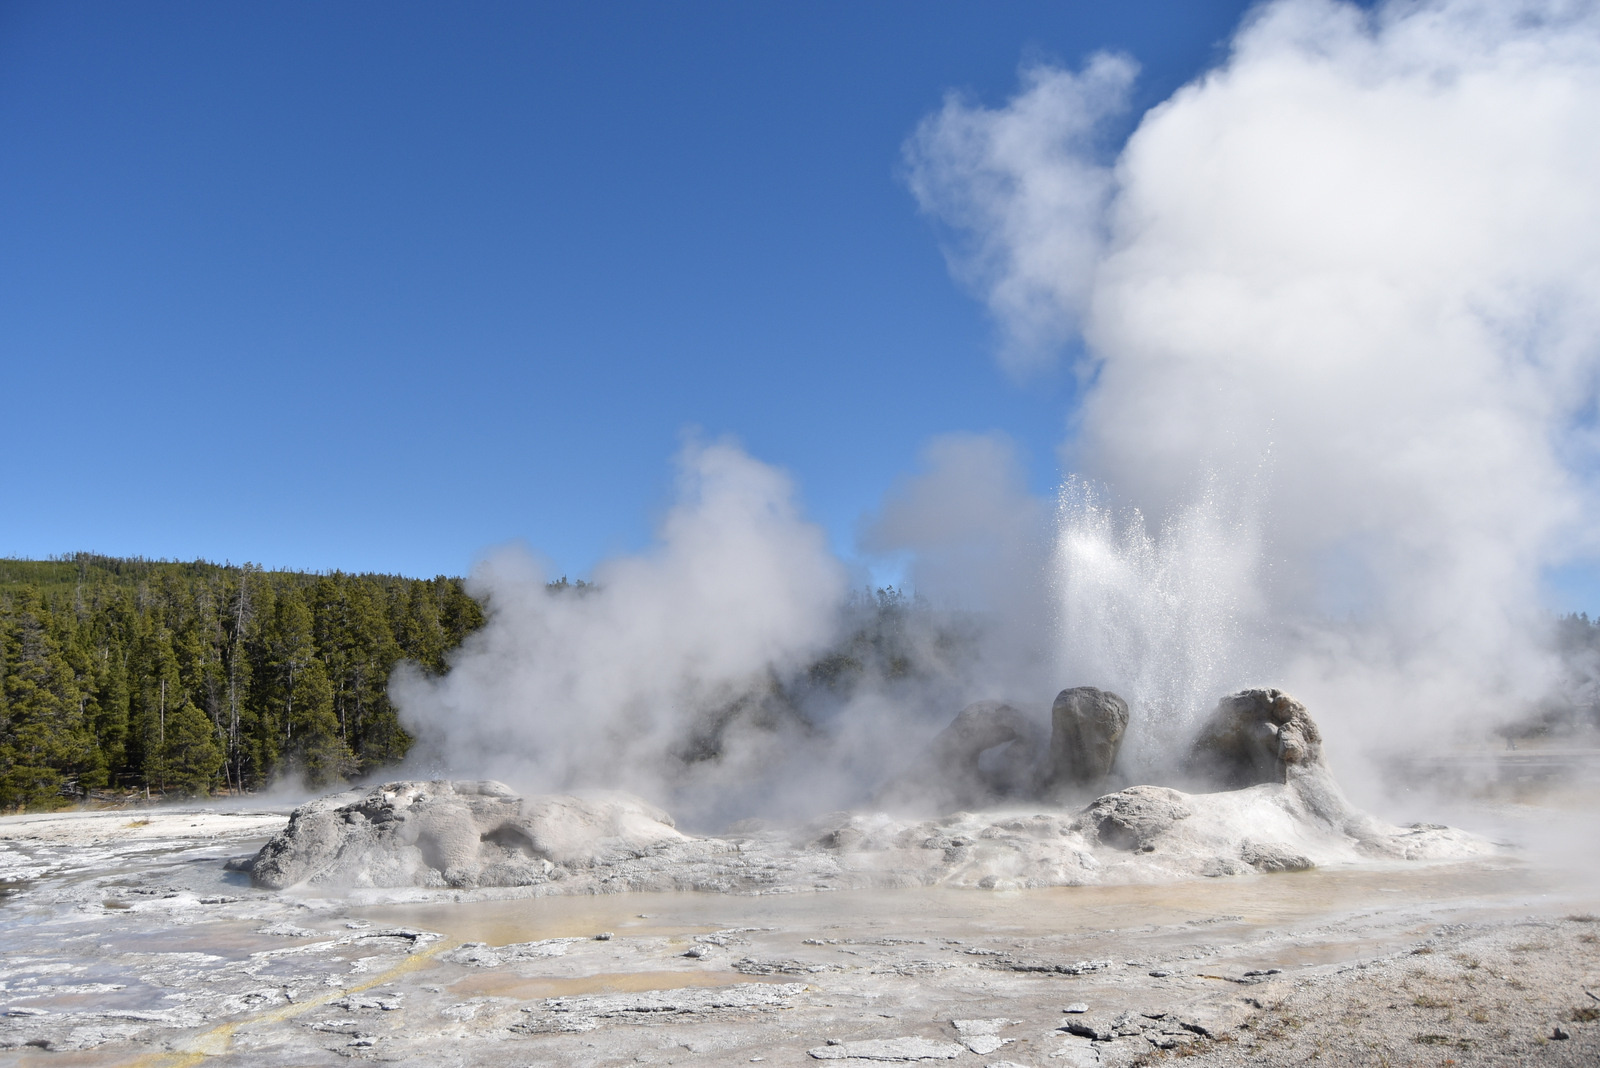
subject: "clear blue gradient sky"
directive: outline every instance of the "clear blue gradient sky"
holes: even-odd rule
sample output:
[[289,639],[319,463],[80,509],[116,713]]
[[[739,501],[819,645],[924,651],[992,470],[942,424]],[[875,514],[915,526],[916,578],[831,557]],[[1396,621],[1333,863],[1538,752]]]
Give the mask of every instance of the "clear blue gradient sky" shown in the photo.
[[1238,3],[936,3],[910,2],[772,4],[0,3],[0,446],[7,458],[0,555],[34,557],[77,550],[421,575],[463,572],[485,546],[521,538],[575,576],[605,555],[644,544],[671,488],[671,458],[686,430],[737,437],[755,456],[790,470],[839,553],[851,556],[857,526],[935,433],[1002,430],[1021,445],[1036,490],[1049,493],[1074,396],[1068,373],[1014,383],[993,362],[994,333],[980,305],[950,280],[933,225],[919,213],[902,177],[901,143],[950,89],[996,105],[1014,91],[1019,63],[1042,58],[1075,66],[1096,49],[1126,50],[1144,67],[1128,121],[1215,61],[1245,6]]

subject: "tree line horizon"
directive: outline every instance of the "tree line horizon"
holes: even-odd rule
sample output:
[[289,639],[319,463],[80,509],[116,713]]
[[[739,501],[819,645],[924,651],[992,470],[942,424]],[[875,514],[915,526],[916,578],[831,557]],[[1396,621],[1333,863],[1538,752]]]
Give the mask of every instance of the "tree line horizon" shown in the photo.
[[[92,800],[251,793],[286,780],[319,789],[399,764],[414,745],[388,697],[388,680],[403,660],[436,677],[449,670],[449,655],[486,622],[486,607],[467,592],[463,578],[268,570],[255,565],[115,557],[83,552],[39,560],[0,558],[0,812],[55,808]],[[841,640],[781,690],[810,687],[843,692],[870,675],[891,681],[921,674],[959,674],[974,621],[948,617],[917,596],[886,588],[852,592]],[[1549,701],[1522,711],[1506,729],[1519,735],[1600,724],[1600,620],[1573,613],[1556,620],[1555,645],[1567,675]],[[697,755],[715,755],[724,719],[747,710],[745,699],[710,716],[689,746]],[[564,576],[545,585],[552,595],[588,595],[600,587]],[[803,715],[787,693],[774,692],[755,704],[784,706],[784,715]]]
[[[486,609],[455,575],[422,579],[388,574],[267,570],[257,565],[122,557],[82,552],[36,560],[0,557],[0,812],[157,797],[249,793],[289,780],[317,790],[401,763],[414,745],[388,697],[389,678],[403,660],[436,677],[449,669],[449,655],[486,622]],[[848,603],[856,618],[847,638],[803,673],[815,685],[846,688],[871,671],[893,679],[916,668],[904,626],[925,603],[895,588],[855,590]],[[564,576],[545,584],[551,595],[584,596],[599,590],[596,583]],[[960,641],[945,633],[933,644],[949,653]],[[726,725],[720,709],[709,732]]]
[[256,566],[73,554],[42,560],[0,559],[0,810],[61,807],[100,794],[186,795],[253,792],[290,777],[317,788],[401,761],[413,744],[388,698],[388,678],[402,659],[436,674],[447,670],[446,656],[484,622],[483,608],[454,576],[417,579],[393,575],[269,570]]

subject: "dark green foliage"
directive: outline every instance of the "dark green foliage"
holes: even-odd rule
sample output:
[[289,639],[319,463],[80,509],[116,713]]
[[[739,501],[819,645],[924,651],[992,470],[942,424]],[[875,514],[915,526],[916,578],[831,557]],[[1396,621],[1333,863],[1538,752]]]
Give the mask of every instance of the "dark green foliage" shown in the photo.
[[387,697],[388,678],[400,659],[412,660],[431,673],[444,672],[449,652],[483,623],[482,610],[454,577],[417,580],[393,576],[267,572],[257,568],[77,555],[49,561],[0,560],[0,810],[65,805],[97,789],[193,794],[257,789],[288,773],[318,787],[401,760],[411,743]]
[[155,747],[150,767],[163,788],[191,795],[208,793],[223,763],[224,753],[213,725],[205,714],[191,700],[165,714],[159,741]]
[[960,617],[934,611],[924,602],[909,597],[896,587],[853,592],[846,610],[847,631],[844,640],[808,668],[807,683],[840,694],[848,694],[866,678],[889,684],[920,677],[956,673],[955,664],[970,654],[974,635],[966,631]]
[[97,770],[85,723],[85,696],[62,646],[62,636],[42,598],[32,590],[22,590],[9,610],[0,615],[0,757],[0,805],[48,805],[65,790],[74,789],[87,771],[92,775]]

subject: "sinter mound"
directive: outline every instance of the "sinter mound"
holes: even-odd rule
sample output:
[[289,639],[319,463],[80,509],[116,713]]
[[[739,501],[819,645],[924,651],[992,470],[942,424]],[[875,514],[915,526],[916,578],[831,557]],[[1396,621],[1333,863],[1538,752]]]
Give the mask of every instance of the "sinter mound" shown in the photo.
[[521,886],[545,882],[559,869],[592,868],[635,858],[659,844],[685,840],[666,813],[632,796],[615,794],[521,798],[503,783],[463,781],[401,782],[386,783],[363,795],[338,794],[296,808],[287,827],[261,850],[250,867],[254,884],[276,890],[303,883],[385,887],[436,887]]
[[[691,889],[739,893],[919,885],[1008,888],[1150,881],[1295,870],[1356,861],[1454,859],[1491,852],[1488,842],[1459,830],[1427,825],[1402,828],[1379,821],[1349,805],[1322,759],[1319,736],[1303,705],[1276,690],[1249,690],[1224,698],[1196,741],[1187,765],[1223,788],[1203,794],[1141,784],[1101,795],[1080,809],[1064,811],[1039,799],[1094,769],[1102,776],[1111,772],[1127,706],[1115,695],[1087,688],[1064,691],[1055,708],[1058,731],[1049,743],[1012,707],[990,702],[967,709],[931,747],[922,770],[967,800],[998,784],[1013,793],[1000,811],[964,812],[919,821],[882,813],[835,813],[797,829],[693,837],[676,830],[668,814],[624,793],[523,798],[495,782],[398,782],[307,803],[249,865],[254,883],[274,890],[303,885],[381,888],[524,887],[537,894]],[[1011,746],[1010,760],[978,764],[986,749]],[[1062,752],[1060,740],[1075,733],[1089,752]]]

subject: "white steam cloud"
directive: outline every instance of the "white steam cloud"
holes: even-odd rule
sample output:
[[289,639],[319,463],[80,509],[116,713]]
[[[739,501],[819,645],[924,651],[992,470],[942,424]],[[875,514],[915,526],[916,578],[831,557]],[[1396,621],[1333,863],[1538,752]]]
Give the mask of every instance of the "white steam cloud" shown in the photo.
[[[1548,681],[1537,644],[1544,569],[1594,550],[1591,486],[1600,287],[1600,14],[1593,3],[1389,2],[1372,11],[1326,0],[1281,0],[1258,9],[1237,36],[1227,62],[1146,114],[1111,169],[1097,164],[1088,135],[1126,90],[1127,62],[1098,56],[1080,74],[1034,68],[1014,101],[995,111],[951,100],[908,144],[914,188],[924,207],[964,233],[961,274],[980,289],[1007,335],[1005,361],[1054,339],[1045,328],[1078,318],[1091,356],[1080,432],[1066,459],[1141,516],[1067,500],[1061,546],[1066,665],[1157,706],[1214,699],[1218,683],[1272,682],[1292,687],[1347,733],[1414,734],[1536,694]],[[1151,660],[1196,665],[1156,681]]]
[[1113,191],[1112,171],[1096,159],[1104,120],[1124,111],[1137,66],[1125,56],[1095,55],[1080,74],[1039,66],[1024,72],[1025,91],[1002,111],[985,111],[951,94],[941,111],[922,123],[908,146],[911,188],[919,200],[957,228],[961,240],[949,259],[956,274],[982,288],[992,310],[1009,332],[1001,359],[1013,372],[1024,372],[1036,366],[1049,348],[1077,331],[1080,313],[1092,290],[1097,263],[1103,251],[1106,208]]
[[1310,703],[1340,758],[1512,714],[1551,685],[1540,587],[1548,568],[1596,553],[1592,484],[1600,315],[1600,8],[1589,3],[1394,2],[1370,11],[1329,0],[1278,0],[1254,11],[1223,64],[1144,115],[1120,153],[1104,151],[1105,121],[1124,108],[1136,69],[1125,57],[1096,56],[1079,72],[1031,68],[1016,98],[996,110],[951,97],[907,142],[911,187],[925,208],[952,226],[952,267],[984,297],[1003,331],[1002,363],[1025,372],[1080,332],[1086,344],[1078,434],[1062,450],[1070,476],[1055,509],[1029,495],[1013,447],[1000,436],[951,435],[929,444],[923,471],[892,489],[861,535],[868,552],[907,555],[915,587],[949,610],[919,615],[889,601],[849,601],[845,569],[798,510],[789,479],[725,443],[686,449],[679,496],[651,553],[602,564],[591,589],[550,594],[536,562],[515,550],[491,557],[471,580],[490,617],[439,680],[401,673],[392,691],[437,770],[498,776],[531,791],[614,785],[645,794],[690,817],[812,810],[865,800],[968,700],[999,697],[1042,715],[1059,687],[1098,684],[1131,699],[1136,770],[1158,770],[1206,706],[1239,685],[1282,685]]
[[954,607],[1011,615],[1039,592],[1038,577],[1049,553],[1049,509],[1026,488],[1025,471],[1012,442],[1002,435],[950,434],[933,439],[923,451],[924,471],[890,489],[882,508],[862,532],[861,543],[868,552],[910,554],[908,577],[915,589]]
[[909,557],[905,575],[915,592],[947,612],[966,613],[983,623],[970,629],[962,679],[942,704],[924,710],[925,717],[949,719],[966,701],[993,698],[1014,699],[1025,707],[1047,708],[1059,688],[1054,621],[1057,611],[1049,584],[1040,580],[1049,570],[1052,551],[1052,510],[1028,491],[1024,468],[1013,441],[1000,434],[946,434],[931,440],[923,451],[921,471],[890,489],[878,514],[861,531],[860,544],[870,553]]
[[397,675],[392,690],[407,726],[420,735],[421,750],[451,771],[495,776],[536,791],[607,785],[663,798],[675,786],[669,780],[705,714],[762,687],[769,674],[797,668],[831,641],[846,583],[844,570],[827,549],[823,532],[799,516],[790,479],[727,443],[687,446],[680,460],[678,500],[663,522],[654,552],[607,561],[597,569],[593,588],[547,592],[547,576],[528,553],[510,548],[489,558],[472,576],[470,590],[487,604],[488,625],[468,639],[446,675],[433,680],[414,672]]
[[916,553],[917,579],[952,610],[933,612],[849,594],[844,566],[828,551],[822,531],[801,517],[789,478],[728,443],[689,446],[680,458],[679,498],[662,523],[653,551],[603,562],[590,586],[552,588],[537,561],[523,549],[504,549],[475,569],[468,589],[487,605],[486,626],[468,638],[443,677],[427,677],[413,668],[397,672],[390,689],[406,726],[417,735],[417,774],[497,777],[531,793],[610,786],[645,795],[696,827],[719,827],[729,819],[760,815],[793,817],[864,802],[919,755],[925,741],[971,700],[1001,695],[1043,709],[1055,692],[1049,604],[1037,587],[1050,555],[1047,508],[1027,494],[1013,449],[1003,437],[953,435],[930,444],[925,472],[901,485],[866,536],[880,551]]

